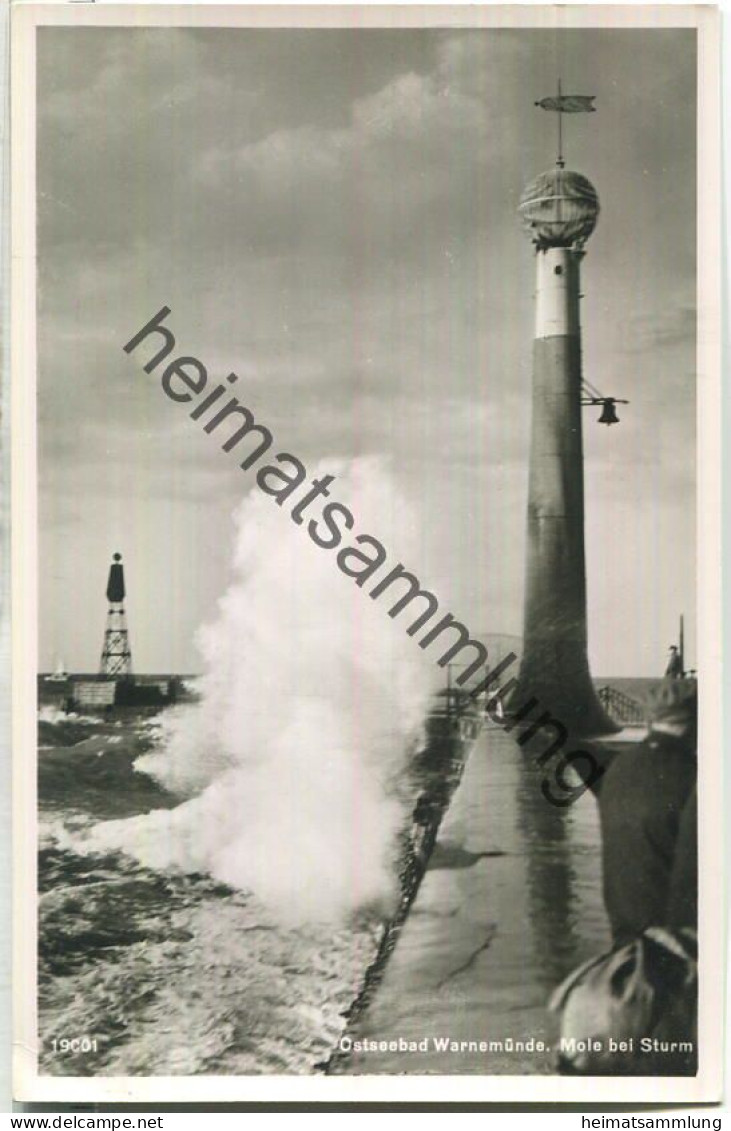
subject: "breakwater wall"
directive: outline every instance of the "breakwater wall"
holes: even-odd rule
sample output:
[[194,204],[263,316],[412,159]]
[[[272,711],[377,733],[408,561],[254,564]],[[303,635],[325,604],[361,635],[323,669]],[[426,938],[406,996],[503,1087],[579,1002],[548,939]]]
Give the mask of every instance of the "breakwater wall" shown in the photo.
[[[469,753],[480,732],[482,722],[476,714],[447,721],[444,733],[432,735],[414,761],[413,772],[418,792],[410,823],[401,833],[397,867],[401,893],[397,911],[386,924],[376,955],[365,972],[360,990],[345,1014],[347,1022],[343,1036],[348,1035],[357,1024],[371,1002],[383,978],[389,958],[395,947],[428,866],[437,838],[440,826],[462,777]],[[326,1074],[337,1074],[347,1062],[348,1054],[340,1051],[338,1046],[327,1060],[314,1067]]]

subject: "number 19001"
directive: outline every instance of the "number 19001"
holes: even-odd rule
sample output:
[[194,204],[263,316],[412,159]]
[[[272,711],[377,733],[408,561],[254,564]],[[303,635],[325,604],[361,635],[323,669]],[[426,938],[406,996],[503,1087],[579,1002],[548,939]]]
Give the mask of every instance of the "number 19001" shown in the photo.
[[86,1053],[98,1051],[98,1038],[83,1037],[65,1038],[53,1038],[50,1043],[52,1050],[56,1053],[66,1054],[69,1053]]

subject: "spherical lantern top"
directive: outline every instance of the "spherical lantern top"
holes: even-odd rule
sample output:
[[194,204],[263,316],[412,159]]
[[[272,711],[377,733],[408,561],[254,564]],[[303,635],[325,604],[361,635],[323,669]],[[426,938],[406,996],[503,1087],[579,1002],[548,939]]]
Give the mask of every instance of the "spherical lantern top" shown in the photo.
[[587,178],[576,172],[558,167],[541,174],[527,186],[522,195],[519,210],[524,226],[538,247],[569,247],[583,244],[595,229],[599,211],[599,203],[596,190]]

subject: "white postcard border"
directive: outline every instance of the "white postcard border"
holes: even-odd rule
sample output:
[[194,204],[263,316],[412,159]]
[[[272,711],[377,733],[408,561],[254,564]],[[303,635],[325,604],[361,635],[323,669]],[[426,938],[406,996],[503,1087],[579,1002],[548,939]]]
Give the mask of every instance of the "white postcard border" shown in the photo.
[[[722,1016],[724,975],[722,846],[721,615],[721,315],[719,29],[718,11],[708,6],[502,5],[481,6],[236,6],[168,4],[18,4],[12,12],[12,264],[11,353],[12,665],[14,780],[14,1090],[17,1101],[66,1103],[253,1102],[469,1102],[574,1103],[709,1102],[720,1098],[723,1060]],[[576,1078],[553,1076],[296,1076],[56,1077],[38,1075],[36,1003],[37,821],[36,817],[37,523],[35,380],[36,369],[35,190],[35,30],[47,26],[217,27],[534,27],[587,28],[697,27],[698,37],[698,586],[699,669],[703,672],[699,746],[700,1066],[697,1078],[636,1077]]]

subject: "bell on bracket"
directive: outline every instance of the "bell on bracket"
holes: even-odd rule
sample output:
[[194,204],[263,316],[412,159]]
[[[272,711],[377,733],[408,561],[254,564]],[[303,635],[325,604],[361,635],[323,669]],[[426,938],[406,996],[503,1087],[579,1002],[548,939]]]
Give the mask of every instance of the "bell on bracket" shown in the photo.
[[586,382],[582,382],[582,391],[585,395],[581,401],[582,405],[588,406],[601,405],[602,410],[597,422],[608,425],[619,423],[616,408],[616,404],[629,404],[627,400],[605,396]]
[[602,400],[602,412],[598,420],[599,423],[610,425],[620,422],[616,412],[616,398],[607,397]]

